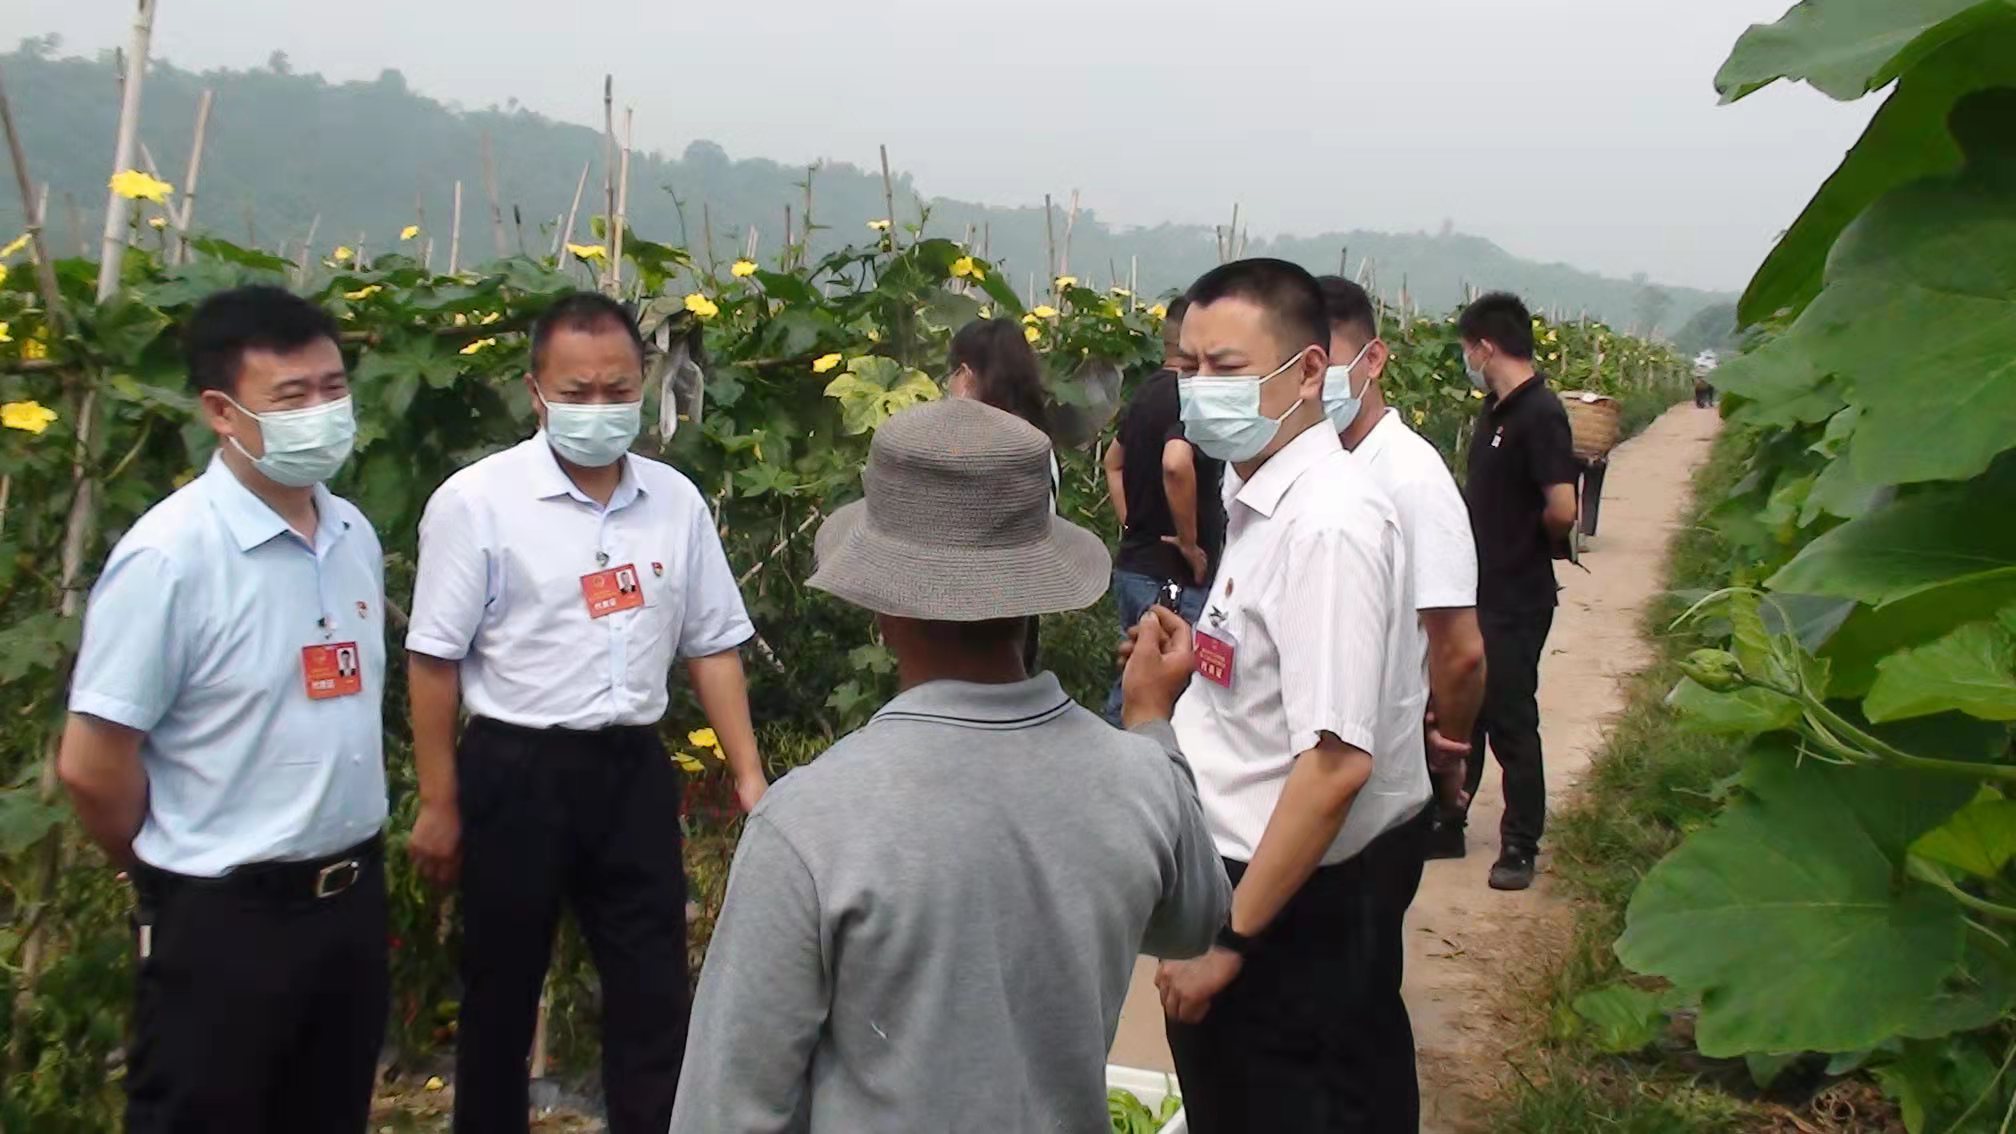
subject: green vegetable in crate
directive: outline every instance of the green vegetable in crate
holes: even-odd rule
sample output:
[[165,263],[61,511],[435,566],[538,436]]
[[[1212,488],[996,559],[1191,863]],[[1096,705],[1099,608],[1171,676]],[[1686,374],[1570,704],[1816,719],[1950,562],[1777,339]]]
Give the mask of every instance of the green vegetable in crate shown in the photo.
[[1172,1094],[1164,1098],[1158,1107],[1152,1110],[1130,1091],[1123,1089],[1109,1090],[1109,1113],[1113,1134],[1155,1134],[1181,1110],[1181,1099]]

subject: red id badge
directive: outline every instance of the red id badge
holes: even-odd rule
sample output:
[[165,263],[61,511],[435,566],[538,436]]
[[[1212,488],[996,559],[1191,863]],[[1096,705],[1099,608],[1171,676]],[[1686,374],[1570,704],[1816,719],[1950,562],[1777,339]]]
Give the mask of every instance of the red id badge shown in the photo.
[[355,641],[306,646],[302,652],[304,690],[311,700],[323,700],[355,695],[362,691],[361,654]]
[[1221,627],[1209,632],[1199,628],[1194,631],[1195,670],[1198,675],[1228,690],[1234,685],[1236,641],[1230,633]]
[[639,576],[634,565],[628,564],[581,576],[581,584],[590,617],[596,619],[618,612],[638,608],[644,604]]

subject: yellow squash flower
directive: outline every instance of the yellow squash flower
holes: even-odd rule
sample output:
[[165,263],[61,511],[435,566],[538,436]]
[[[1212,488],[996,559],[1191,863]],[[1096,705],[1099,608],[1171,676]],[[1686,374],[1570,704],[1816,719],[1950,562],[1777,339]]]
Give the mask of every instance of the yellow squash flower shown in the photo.
[[13,341],[9,331],[10,324],[0,320],[0,344],[8,343]]
[[1470,397],[1474,400],[1483,400],[1486,396],[1483,391],[1474,389],[1470,391]]
[[1419,426],[1423,425],[1426,420],[1426,414],[1424,410],[1419,409],[1415,409],[1412,413],[1411,417],[1414,425]]
[[188,469],[178,474],[171,482],[173,488],[180,489],[195,479],[195,473],[193,469]]
[[1032,344],[1038,341],[1041,337],[1041,333],[1040,328],[1034,325],[1025,326],[1025,339]]
[[21,343],[20,354],[23,359],[32,360],[48,358],[48,346],[38,338],[31,338]]
[[502,316],[500,312],[493,311],[484,314],[479,321],[479,325],[488,325],[493,324],[501,320]]
[[114,174],[110,179],[109,188],[119,196],[134,200],[146,200],[165,205],[173,190],[171,185],[140,171],[128,169]]
[[1038,305],[1029,313],[1039,319],[1056,319],[1059,314],[1058,310],[1048,305]]
[[8,271],[4,264],[0,264],[0,284],[4,284],[7,277]]
[[24,232],[0,249],[0,259],[8,258],[19,252],[29,244],[31,238],[29,233]]
[[991,305],[984,305],[979,309],[978,317],[982,319],[991,319],[993,316]]
[[352,260],[355,255],[354,250],[347,246],[338,246],[332,253],[332,259],[339,262]]
[[1116,296],[1122,298],[1132,298],[1133,294],[1129,289],[1116,286],[1111,289],[1111,293]]
[[716,734],[712,728],[703,728],[689,732],[688,742],[697,747],[717,750],[721,747]]
[[881,334],[877,329],[869,329],[866,334],[870,342],[879,343],[883,340]]
[[493,338],[486,337],[473,341],[461,349],[459,353],[466,356],[471,356],[479,353],[494,346],[497,340]]
[[683,771],[689,774],[698,774],[705,771],[705,765],[689,754],[684,752],[678,752],[673,757],[675,764]]
[[754,275],[758,270],[758,266],[755,262],[747,260],[738,260],[731,266],[731,275],[737,278],[744,278]]
[[456,326],[462,326],[467,325],[468,321],[467,315],[458,311],[453,316],[452,323]]
[[[11,429],[16,429],[35,434],[40,434],[57,419],[56,413],[33,400],[0,404],[0,426]],[[0,329],[4,329],[4,324],[0,324]]]
[[1166,305],[1158,303],[1148,308],[1148,314],[1152,317],[1158,320],[1164,320],[1167,316],[1167,309]]
[[1079,281],[1076,276],[1058,276],[1055,281],[1055,286],[1057,290],[1063,290],[1067,288],[1078,286]]
[[883,232],[888,231],[891,227],[891,222],[887,219],[870,220],[867,226],[872,230],[879,232]]
[[956,278],[970,278],[980,282],[985,279],[985,272],[977,263],[974,257],[968,255],[955,260],[951,267],[951,274]]
[[418,225],[407,225],[401,231],[398,238],[402,241],[409,241],[415,239],[420,233],[420,229]]
[[685,309],[701,319],[709,319],[719,314],[719,305],[701,293],[695,292],[687,295],[684,300]]
[[165,229],[167,223],[165,219],[157,216],[148,219],[148,226],[158,231]]
[[568,243],[566,247],[568,251],[578,258],[587,261],[598,261],[606,259],[607,251],[602,245],[580,244]]
[[814,360],[812,364],[812,371],[816,374],[825,374],[836,368],[843,360],[842,355],[838,353],[829,353]]
[[352,301],[361,301],[366,299],[382,290],[381,285],[373,284],[360,289],[344,293],[344,299]]

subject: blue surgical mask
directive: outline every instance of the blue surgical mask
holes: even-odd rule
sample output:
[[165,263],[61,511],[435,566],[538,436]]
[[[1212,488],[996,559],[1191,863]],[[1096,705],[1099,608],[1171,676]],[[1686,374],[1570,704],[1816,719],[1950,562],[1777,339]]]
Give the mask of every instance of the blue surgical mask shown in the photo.
[[1361,385],[1356,395],[1351,392],[1350,372],[1365,356],[1371,345],[1369,341],[1349,363],[1330,367],[1326,373],[1323,395],[1323,402],[1327,417],[1338,432],[1342,433],[1354,423],[1360,412],[1365,386]]
[[582,468],[599,468],[613,464],[625,456],[641,429],[642,402],[603,404],[552,403],[541,394],[540,399],[547,409],[546,432],[549,444],[561,457]]
[[1259,454],[1274,438],[1283,420],[1295,411],[1298,401],[1276,418],[1265,417],[1259,409],[1261,387],[1287,371],[1304,357],[1299,352],[1268,375],[1208,376],[1179,377],[1179,407],[1186,438],[1210,458],[1233,463],[1246,462]]
[[1462,352],[1462,359],[1467,377],[1473,387],[1481,392],[1488,392],[1489,386],[1487,377],[1481,368],[1471,362],[1467,350]]
[[254,458],[235,437],[227,438],[260,473],[277,484],[301,489],[323,482],[338,471],[352,451],[356,428],[351,398],[345,397],[299,409],[255,414],[231,398],[231,404],[259,424],[264,455]]

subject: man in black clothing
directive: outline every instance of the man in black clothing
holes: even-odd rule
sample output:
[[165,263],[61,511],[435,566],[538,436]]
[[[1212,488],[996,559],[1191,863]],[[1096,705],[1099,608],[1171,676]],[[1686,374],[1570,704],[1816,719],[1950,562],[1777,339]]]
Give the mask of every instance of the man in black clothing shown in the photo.
[[[1493,292],[1472,303],[1458,318],[1465,368],[1472,385],[1486,394],[1469,449],[1466,494],[1479,561],[1478,613],[1486,650],[1486,691],[1473,733],[1466,786],[1472,798],[1482,780],[1486,741],[1503,769],[1504,809],[1500,853],[1488,879],[1492,888],[1517,891],[1530,886],[1545,818],[1546,794],[1537,702],[1538,667],[1558,599],[1552,563],[1555,547],[1568,537],[1577,517],[1575,486],[1579,472],[1565,409],[1533,363],[1532,321],[1525,305],[1514,295]],[[1444,810],[1439,817],[1431,857],[1462,857],[1464,816],[1462,810]]]
[[[1103,457],[1110,500],[1123,531],[1113,573],[1113,591],[1123,633],[1138,625],[1147,608],[1157,601],[1166,585],[1173,582],[1181,589],[1177,613],[1193,624],[1201,613],[1224,540],[1224,505],[1219,492],[1224,464],[1202,455],[1184,438],[1177,387],[1178,376],[1196,370],[1195,361],[1182,354],[1179,335],[1186,303],[1180,298],[1170,304],[1164,326],[1164,366],[1138,389],[1121,416],[1118,433]],[[1119,723],[1120,687],[1116,678],[1104,715],[1111,723]]]

